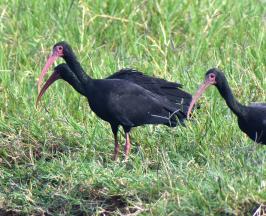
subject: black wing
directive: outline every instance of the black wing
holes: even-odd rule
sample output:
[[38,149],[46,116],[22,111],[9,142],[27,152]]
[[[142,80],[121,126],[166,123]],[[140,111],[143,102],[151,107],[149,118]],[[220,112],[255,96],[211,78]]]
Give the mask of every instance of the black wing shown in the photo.
[[166,81],[166,80],[154,77],[144,75],[143,73],[133,69],[127,68],[121,70],[106,78],[109,79],[123,79],[134,83],[154,93],[165,97],[170,101],[177,104],[186,106],[188,107],[190,103],[192,98],[191,94],[188,93],[180,89],[182,85],[178,83]]

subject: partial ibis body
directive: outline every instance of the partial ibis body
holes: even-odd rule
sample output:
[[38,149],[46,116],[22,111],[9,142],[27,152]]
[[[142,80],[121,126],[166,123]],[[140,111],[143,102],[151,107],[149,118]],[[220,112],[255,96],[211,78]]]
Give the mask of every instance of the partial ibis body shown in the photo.
[[224,74],[219,70],[214,68],[207,71],[204,82],[194,96],[191,103],[189,108],[188,115],[189,116],[194,105],[199,98],[202,94],[207,88],[207,87],[211,85],[215,85],[223,98],[226,102],[228,106],[238,118],[238,124],[241,130],[249,137],[254,141],[261,144],[266,144],[266,103],[255,103],[248,106],[243,105],[238,102],[234,97],[226,79]]
[[[118,128],[121,124],[126,134],[125,154],[127,159],[130,148],[130,144],[129,133],[132,127],[148,124],[163,124],[174,128],[178,123],[182,123],[186,118],[188,107],[193,97],[180,89],[180,84],[169,82],[165,80],[146,76],[139,72],[128,69],[122,70],[105,79],[92,79],[85,73],[69,45],[64,42],[62,42],[55,45],[53,49],[53,53],[49,58],[39,78],[38,88],[39,90],[38,102],[46,90],[56,79],[61,78],[65,80],[75,88],[80,93],[87,97],[91,109],[102,119],[110,123],[114,135],[115,143],[114,160],[118,155],[119,147],[117,138]],[[55,68],[54,72],[43,87],[44,88],[40,89],[43,78],[49,68],[58,57],[63,57],[69,65],[62,64]]]

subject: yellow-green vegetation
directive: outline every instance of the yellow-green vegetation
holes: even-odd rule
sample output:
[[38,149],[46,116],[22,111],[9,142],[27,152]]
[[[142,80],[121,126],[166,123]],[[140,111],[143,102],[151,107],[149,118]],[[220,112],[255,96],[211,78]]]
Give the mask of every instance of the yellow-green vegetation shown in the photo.
[[[209,68],[218,67],[224,71],[235,95],[241,103],[246,104],[253,101],[266,101],[265,89],[266,85],[266,2],[262,0],[251,1],[209,0],[196,1],[188,0],[133,1],[99,0],[62,1],[46,0],[40,1],[0,0],[0,214],[31,215],[109,215],[115,214],[152,215],[250,215],[259,204],[266,202],[266,148],[251,141],[238,128],[236,118],[230,111],[216,89],[211,87],[201,100],[201,109],[194,115],[194,119],[186,123],[186,127],[169,128],[165,126],[151,126],[139,127],[132,130],[132,138],[133,146],[128,163],[112,161],[113,147],[113,138],[109,125],[98,118],[91,112],[86,99],[78,94],[65,81],[59,81],[49,89],[43,98],[40,108],[34,108],[37,95],[37,78],[53,45],[59,41],[64,40],[71,44],[86,72],[94,78],[103,78],[124,67],[135,68],[147,74],[182,83],[186,91],[194,93]],[[120,143],[124,143],[124,136],[120,135]]]

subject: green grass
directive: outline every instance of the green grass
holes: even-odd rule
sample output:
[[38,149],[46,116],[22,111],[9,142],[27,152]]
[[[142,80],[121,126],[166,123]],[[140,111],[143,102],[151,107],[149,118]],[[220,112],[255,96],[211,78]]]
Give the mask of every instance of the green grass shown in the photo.
[[[124,67],[136,68],[148,75],[152,75],[182,83],[186,91],[194,93],[209,68],[218,67],[224,70],[234,93],[241,103],[246,104],[253,101],[266,101],[265,89],[266,85],[266,2],[243,0],[238,1],[214,0],[194,1],[190,0],[132,1],[74,1],[37,1],[1,0],[0,5],[0,214],[11,212],[21,215],[39,214],[56,215],[126,214],[133,213],[143,215],[249,215],[260,204],[266,202],[266,175],[265,146],[257,145],[245,136],[238,128],[236,118],[230,111],[214,87],[209,89],[201,101],[201,107],[193,121],[187,122],[187,126],[172,129],[162,126],[148,126],[135,128],[132,132],[133,148],[128,163],[112,161],[113,139],[109,125],[98,118],[91,112],[86,99],[82,97],[63,81],[59,81],[44,95],[41,108],[36,111],[35,104],[37,93],[37,78],[54,43],[65,39],[71,44],[88,74],[95,78],[103,78]],[[124,143],[124,136],[120,134],[120,142]]]

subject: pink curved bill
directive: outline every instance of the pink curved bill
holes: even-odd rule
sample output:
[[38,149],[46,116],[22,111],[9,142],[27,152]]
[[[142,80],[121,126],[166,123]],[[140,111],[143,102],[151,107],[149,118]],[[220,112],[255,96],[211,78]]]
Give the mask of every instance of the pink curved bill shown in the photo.
[[194,106],[197,101],[201,96],[203,93],[211,84],[212,83],[208,82],[208,80],[205,80],[205,81],[199,88],[193,97],[188,110],[187,116],[188,120],[190,117],[190,115]]
[[40,91],[37,98],[36,103],[36,107],[37,109],[38,104],[41,99],[41,98],[45,92],[49,87],[53,83],[57,80],[60,79],[60,74],[56,71],[53,72],[53,73],[46,82],[45,84]]
[[40,93],[41,85],[44,77],[47,72],[52,64],[56,61],[57,57],[58,59],[59,57],[56,53],[52,53],[54,54],[50,55],[44,67],[43,68],[41,73],[38,79],[38,93]]

